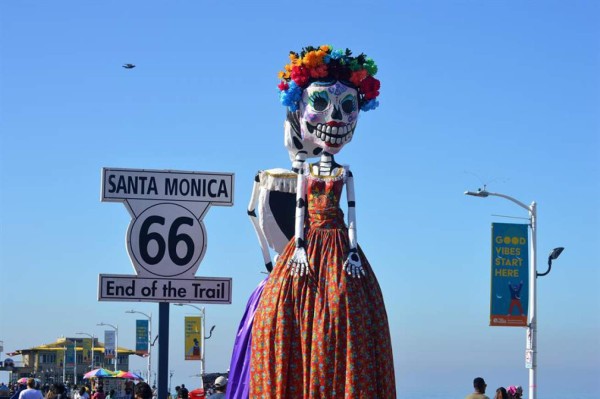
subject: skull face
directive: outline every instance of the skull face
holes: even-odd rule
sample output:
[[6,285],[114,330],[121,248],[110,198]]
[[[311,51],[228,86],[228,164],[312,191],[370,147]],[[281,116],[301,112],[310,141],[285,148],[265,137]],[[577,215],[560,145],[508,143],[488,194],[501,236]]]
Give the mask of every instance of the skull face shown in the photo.
[[346,144],[351,141],[356,125],[359,111],[357,90],[340,82],[328,83],[314,82],[303,91],[300,103],[300,123],[303,140],[307,142],[311,142],[331,154],[336,154]]

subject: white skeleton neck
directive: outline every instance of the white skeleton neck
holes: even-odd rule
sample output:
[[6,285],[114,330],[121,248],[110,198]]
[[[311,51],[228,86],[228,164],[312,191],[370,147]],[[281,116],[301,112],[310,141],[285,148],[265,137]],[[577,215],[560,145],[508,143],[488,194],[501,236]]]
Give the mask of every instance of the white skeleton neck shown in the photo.
[[317,169],[317,174],[321,176],[331,176],[334,169],[340,166],[335,162],[333,155],[326,152],[322,153],[319,163],[316,165]]

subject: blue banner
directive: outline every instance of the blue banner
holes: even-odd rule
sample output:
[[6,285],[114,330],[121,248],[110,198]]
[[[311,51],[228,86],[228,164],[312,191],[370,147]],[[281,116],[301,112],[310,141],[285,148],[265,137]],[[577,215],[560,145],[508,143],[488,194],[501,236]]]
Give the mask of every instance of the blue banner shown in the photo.
[[149,332],[149,328],[148,320],[136,320],[136,355],[148,355]]
[[72,341],[66,341],[66,366],[69,367],[73,367],[75,363],[75,343]]
[[520,224],[492,223],[492,232],[491,292],[490,315],[490,326],[503,326],[510,327],[527,325],[528,300],[529,290],[528,224]]

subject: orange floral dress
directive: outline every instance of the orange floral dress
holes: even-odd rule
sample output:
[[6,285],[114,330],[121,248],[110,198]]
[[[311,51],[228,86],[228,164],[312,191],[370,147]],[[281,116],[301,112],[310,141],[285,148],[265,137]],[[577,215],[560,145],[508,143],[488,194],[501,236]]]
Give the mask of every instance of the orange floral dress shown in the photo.
[[349,251],[348,233],[339,204],[346,173],[342,167],[337,175],[330,177],[307,176],[307,211],[305,245],[309,263],[309,275],[293,276],[287,263],[295,251],[295,239],[291,240],[281,255],[267,282],[256,313],[252,333],[250,399],[328,399],[341,398],[396,399],[392,349],[386,312],[380,287],[362,250],[357,249],[367,276],[353,278],[344,271],[343,266]]

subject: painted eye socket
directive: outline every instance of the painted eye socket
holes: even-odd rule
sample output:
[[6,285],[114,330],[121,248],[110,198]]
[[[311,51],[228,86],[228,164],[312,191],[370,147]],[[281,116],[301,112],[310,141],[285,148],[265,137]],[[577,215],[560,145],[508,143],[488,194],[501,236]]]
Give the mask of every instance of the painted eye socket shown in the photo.
[[309,98],[309,103],[314,110],[318,112],[324,111],[329,105],[330,101],[328,93],[325,91],[316,91],[311,94]]
[[351,95],[348,95],[343,99],[341,104],[342,110],[346,113],[352,113],[356,108],[356,104],[355,97]]

